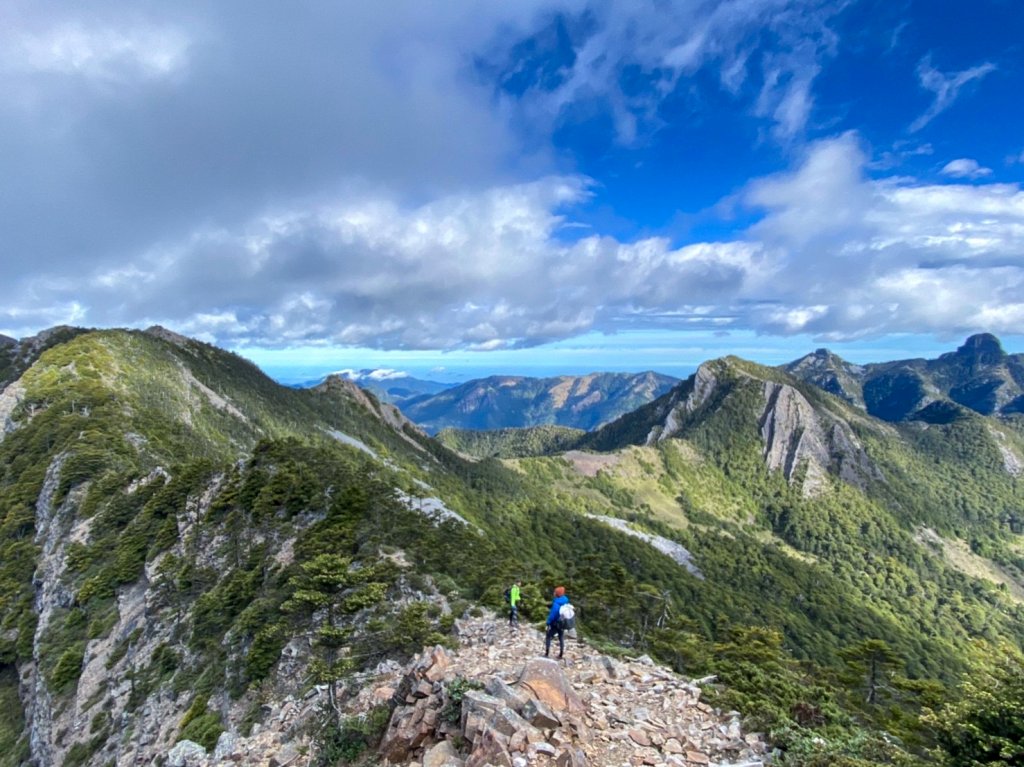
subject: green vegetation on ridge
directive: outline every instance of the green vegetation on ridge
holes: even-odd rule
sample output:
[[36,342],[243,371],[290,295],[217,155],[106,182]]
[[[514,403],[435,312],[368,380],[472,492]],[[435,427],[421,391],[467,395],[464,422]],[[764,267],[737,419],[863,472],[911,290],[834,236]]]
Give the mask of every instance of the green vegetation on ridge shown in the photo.
[[[1024,612],[1003,588],[960,573],[917,537],[923,526],[968,540],[973,550],[1019,573],[1021,542],[1009,519],[1021,505],[1020,489],[991,438],[993,425],[981,417],[882,432],[851,420],[883,479],[862,489],[833,479],[814,497],[766,469],[756,416],[763,404],[757,366],[718,365],[719,385],[699,408],[680,419],[680,438],[639,447],[662,403],[654,403],[599,431],[590,445],[617,449],[606,454],[472,461],[379,417],[378,403],[340,383],[302,392],[276,386],[241,358],[199,343],[131,332],[87,333],[46,351],[21,380],[26,390],[0,452],[0,697],[16,695],[17,668],[34,658],[58,702],[74,694],[90,640],[111,638],[106,670],[131,678],[130,716],[159,688],[181,696],[181,730],[213,743],[224,724],[215,700],[254,698],[270,682],[285,645],[296,635],[313,640],[309,685],[444,640],[454,618],[476,600],[499,607],[503,588],[516,576],[525,580],[523,616],[541,621],[551,585],[567,585],[588,638],[611,651],[654,654],[689,676],[718,675],[717,701],[742,711],[787,750],[780,764],[911,763],[942,727],[922,717],[978,662],[1020,650]],[[696,577],[643,541],[623,534],[589,515],[612,515],[687,547],[704,577]],[[34,580],[48,540],[57,570],[53,584],[73,597],[50,611],[38,638]],[[147,574],[150,613],[142,624],[129,622],[115,599]],[[0,719],[0,753],[24,753],[23,722]],[[437,498],[471,524],[433,520],[416,511],[416,499]],[[82,764],[109,746],[96,735],[74,745]],[[1000,424],[1005,444],[1019,446],[1020,432]],[[806,389],[836,413],[846,406]],[[329,436],[333,429],[368,451]],[[90,711],[112,704],[98,698]]]

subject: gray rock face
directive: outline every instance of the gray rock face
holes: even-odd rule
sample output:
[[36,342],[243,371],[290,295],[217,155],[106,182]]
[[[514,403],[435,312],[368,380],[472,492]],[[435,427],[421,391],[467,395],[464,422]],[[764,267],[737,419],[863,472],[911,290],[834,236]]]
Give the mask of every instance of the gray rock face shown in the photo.
[[691,553],[679,543],[660,536],[649,534],[632,529],[626,520],[606,516],[587,514],[591,518],[596,519],[621,531],[626,534],[643,540],[656,549],[674,560],[697,578],[703,580],[704,576],[700,569],[693,561]]
[[13,382],[0,392],[0,441],[3,441],[5,435],[13,431],[17,426],[11,418],[12,413],[21,401],[24,396],[25,390],[23,385],[18,382]]
[[824,484],[830,459],[829,452],[825,444],[825,435],[813,407],[797,390],[792,387],[772,382],[764,382],[765,408],[759,419],[765,462],[769,469],[783,472],[788,481],[792,481],[798,466],[805,465],[807,470],[804,485],[805,494],[813,494]]
[[769,469],[783,472],[788,481],[793,482],[799,469],[803,468],[802,492],[807,496],[813,496],[822,490],[827,480],[829,469],[834,469],[842,480],[859,486],[870,479],[878,479],[879,475],[848,424],[840,419],[812,406],[810,402],[794,387],[770,381],[764,383],[764,409],[758,421],[763,443],[763,455]]
[[175,745],[167,754],[167,762],[170,767],[197,767],[206,759],[207,755],[205,748],[198,744],[188,740],[182,740]]
[[646,444],[650,445],[663,440],[678,435],[681,423],[681,415],[695,412],[699,408],[712,396],[718,383],[718,379],[711,365],[704,364],[699,367],[694,376],[693,384],[687,395],[683,398],[680,389],[673,390],[672,396],[667,405],[666,412],[663,422],[655,425],[647,435]]
[[57,508],[54,503],[62,469],[67,456],[62,453],[56,457],[48,468],[41,491],[36,503],[35,542],[40,549],[40,559],[34,582],[35,588],[35,609],[38,616],[33,643],[33,662],[20,670],[22,700],[27,702],[25,713],[32,755],[42,764],[56,764],[63,760],[64,747],[55,740],[55,715],[50,690],[37,663],[42,654],[42,642],[56,609],[72,605],[74,597],[61,583],[69,529],[72,523],[75,498],[71,495]]

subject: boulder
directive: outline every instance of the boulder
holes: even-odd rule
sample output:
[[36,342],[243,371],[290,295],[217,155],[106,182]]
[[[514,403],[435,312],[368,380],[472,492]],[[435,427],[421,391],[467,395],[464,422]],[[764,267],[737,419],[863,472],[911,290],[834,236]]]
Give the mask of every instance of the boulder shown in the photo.
[[507,747],[508,739],[490,727],[486,727],[474,741],[473,748],[465,763],[465,767],[513,767],[512,758]]
[[528,692],[534,698],[547,704],[555,712],[583,713],[584,709],[583,703],[575,692],[558,663],[547,658],[534,658],[527,662],[514,686]]
[[588,767],[588,761],[583,751],[577,748],[573,748],[561,753],[555,760],[555,767]]
[[225,761],[234,753],[238,746],[238,737],[234,734],[226,731],[221,733],[216,744],[213,756],[215,761]]
[[[433,727],[425,720],[426,704],[418,706],[402,706],[395,709],[379,746],[379,753],[393,763],[401,763],[409,760],[415,751],[423,745],[433,734]],[[428,699],[419,699],[423,703]]]
[[464,761],[459,755],[452,745],[450,741],[445,740],[438,743],[428,749],[423,755],[422,762],[422,767],[463,767]]
[[553,729],[560,726],[561,722],[557,716],[543,701],[534,699],[529,699],[522,710],[523,719],[535,727],[542,729]]
[[500,710],[508,708],[502,700],[477,690],[467,690],[462,698],[461,727],[467,738],[472,741],[475,735],[492,716]]
[[447,673],[451,665],[451,657],[448,653],[442,646],[438,645],[425,658],[425,662],[430,665],[422,671],[423,675],[429,682],[436,682],[442,680]]
[[522,691],[516,690],[499,677],[492,677],[487,683],[484,690],[489,694],[504,701],[507,705],[518,713],[522,714],[524,707],[529,699]]
[[167,764],[171,767],[194,767],[199,764],[207,758],[207,753],[204,747],[190,740],[182,740],[175,744],[167,754]]

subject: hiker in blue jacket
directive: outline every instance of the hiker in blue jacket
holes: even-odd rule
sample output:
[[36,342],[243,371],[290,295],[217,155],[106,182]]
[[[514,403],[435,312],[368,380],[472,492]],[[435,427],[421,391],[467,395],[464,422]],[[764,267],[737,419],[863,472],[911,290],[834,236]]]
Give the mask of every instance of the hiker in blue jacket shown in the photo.
[[559,614],[560,608],[570,601],[563,586],[559,586],[554,589],[554,598],[546,622],[547,628],[545,638],[545,657],[549,656],[550,647],[553,637],[557,634],[559,642],[559,660],[564,656],[564,638],[565,628]]

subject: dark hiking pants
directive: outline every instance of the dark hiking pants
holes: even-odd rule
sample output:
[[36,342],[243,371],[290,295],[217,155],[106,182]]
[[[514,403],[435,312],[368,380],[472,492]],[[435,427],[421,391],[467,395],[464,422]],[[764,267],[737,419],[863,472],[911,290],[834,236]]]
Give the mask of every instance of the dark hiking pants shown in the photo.
[[548,625],[545,638],[545,658],[549,655],[551,642],[555,635],[558,635],[559,647],[559,657],[561,658],[564,653],[564,635],[565,631],[559,620],[553,623]]

